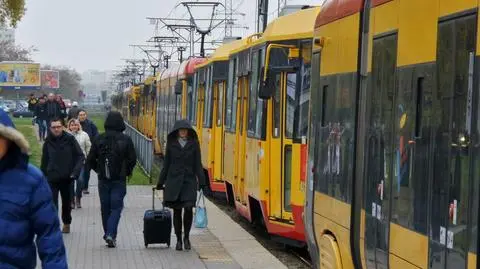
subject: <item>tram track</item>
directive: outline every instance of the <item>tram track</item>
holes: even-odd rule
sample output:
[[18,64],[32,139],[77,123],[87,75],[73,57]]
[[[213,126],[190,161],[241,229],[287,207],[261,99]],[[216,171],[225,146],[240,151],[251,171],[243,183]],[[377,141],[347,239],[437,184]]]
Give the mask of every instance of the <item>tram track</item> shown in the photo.
[[261,225],[257,225],[253,224],[238,214],[234,208],[227,204],[226,199],[208,196],[207,198],[238,224],[249,233],[266,249],[286,266],[290,269],[309,269],[313,268],[310,259],[308,252],[306,248],[298,248],[286,245],[282,243],[274,241],[266,231],[265,227]]

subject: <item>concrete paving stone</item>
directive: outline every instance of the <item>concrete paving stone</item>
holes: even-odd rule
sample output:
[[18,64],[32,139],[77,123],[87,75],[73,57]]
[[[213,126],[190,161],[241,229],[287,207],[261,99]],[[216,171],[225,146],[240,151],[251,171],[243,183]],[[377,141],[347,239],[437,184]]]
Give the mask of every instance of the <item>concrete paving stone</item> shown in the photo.
[[[85,195],[82,201],[83,209],[76,209],[72,211],[73,221],[71,227],[71,234],[63,235],[70,269],[154,269],[238,269],[242,268],[223,247],[220,241],[207,229],[200,229],[192,228],[191,237],[193,251],[174,251],[175,239],[172,231],[172,246],[168,248],[164,245],[151,245],[147,248],[144,247],[143,236],[143,215],[145,210],[151,208],[151,188],[147,186],[129,186],[125,200],[125,206],[120,223],[117,248],[108,250],[102,238],[103,234],[100,215],[100,204],[98,195],[96,174],[92,172],[91,178],[90,195]],[[208,217],[211,224],[216,222],[212,215]],[[41,268],[39,260],[36,268]],[[160,207],[159,201],[156,206]]]

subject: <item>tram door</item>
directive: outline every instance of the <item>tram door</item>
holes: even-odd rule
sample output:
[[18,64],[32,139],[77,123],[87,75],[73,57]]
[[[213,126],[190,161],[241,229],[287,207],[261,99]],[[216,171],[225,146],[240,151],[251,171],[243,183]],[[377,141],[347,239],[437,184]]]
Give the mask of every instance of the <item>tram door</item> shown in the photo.
[[270,135],[270,170],[270,219],[279,221],[292,220],[291,205],[291,198],[292,156],[293,132],[297,83],[297,72],[279,72],[274,74],[275,92],[272,99],[272,107],[273,121],[272,132]]
[[470,140],[471,127],[473,80],[473,74],[476,40],[476,32],[477,14],[470,14],[444,20],[440,19],[438,26],[437,53],[437,78],[438,84],[434,96],[433,139],[434,143],[433,152],[433,171],[430,206],[429,259],[429,268],[436,269],[461,269],[466,268],[469,244],[468,222],[469,218],[469,197],[472,174],[470,174],[471,163],[470,158]]
[[366,215],[365,224],[365,246],[366,264],[368,269],[388,269],[389,248],[390,198],[390,189],[394,175],[393,166],[393,161],[396,156],[394,149],[394,138],[396,118],[396,85],[395,81],[397,48],[397,35],[394,34],[373,39],[372,69],[368,100],[366,107],[366,136],[365,159],[366,167],[365,171],[364,202]]
[[236,148],[237,152],[236,157],[236,167],[237,167],[235,175],[237,181],[236,183],[239,202],[243,205],[247,205],[246,200],[247,195],[245,191],[245,173],[246,143],[247,129],[246,125],[247,121],[247,117],[246,117],[248,110],[247,106],[248,104],[248,81],[246,77],[242,77],[238,79],[239,86],[238,87],[238,108],[238,137],[236,140],[237,145]]

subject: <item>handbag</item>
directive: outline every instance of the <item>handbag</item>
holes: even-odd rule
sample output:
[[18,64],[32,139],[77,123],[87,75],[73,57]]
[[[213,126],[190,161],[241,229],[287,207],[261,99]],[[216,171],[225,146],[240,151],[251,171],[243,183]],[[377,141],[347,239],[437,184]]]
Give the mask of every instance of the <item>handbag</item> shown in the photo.
[[[203,190],[200,190],[200,192],[197,200],[195,212],[195,220],[194,220],[196,229],[197,228],[207,228],[208,224],[207,211],[206,212],[204,193],[203,195]],[[203,205],[200,204],[201,200]]]

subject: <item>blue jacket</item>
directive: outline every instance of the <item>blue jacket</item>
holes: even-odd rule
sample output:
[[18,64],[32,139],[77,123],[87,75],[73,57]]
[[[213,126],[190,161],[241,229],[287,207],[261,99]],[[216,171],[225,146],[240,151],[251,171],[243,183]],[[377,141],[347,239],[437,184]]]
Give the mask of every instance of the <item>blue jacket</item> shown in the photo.
[[12,122],[6,113],[0,110],[0,136],[6,138],[11,141],[7,154],[0,159],[0,232],[0,269],[7,269],[19,268],[24,269],[36,269],[37,248],[43,269],[68,269],[65,249],[59,223],[58,214],[52,201],[52,195],[46,179],[40,170],[32,165],[28,164],[28,143],[22,134],[15,129]]
[[80,122],[81,124],[82,130],[86,132],[89,136],[90,140],[93,140],[98,134],[98,130],[96,126],[93,122],[88,119],[84,120],[86,121]]

